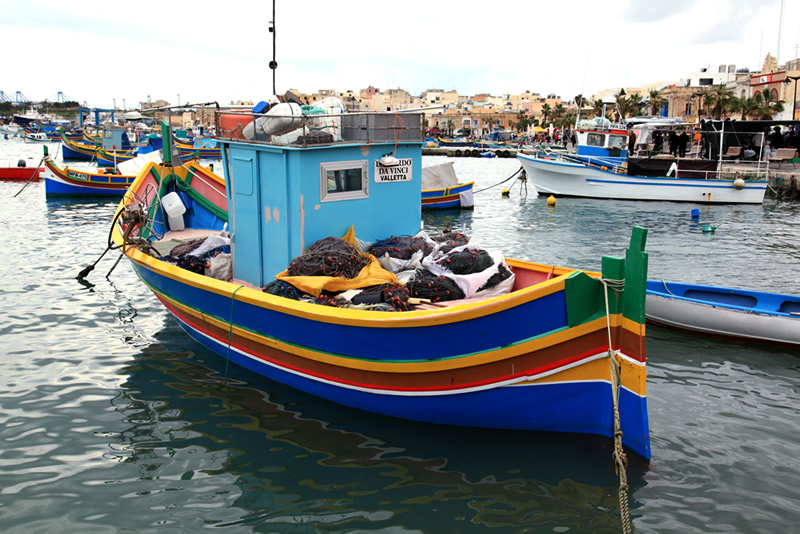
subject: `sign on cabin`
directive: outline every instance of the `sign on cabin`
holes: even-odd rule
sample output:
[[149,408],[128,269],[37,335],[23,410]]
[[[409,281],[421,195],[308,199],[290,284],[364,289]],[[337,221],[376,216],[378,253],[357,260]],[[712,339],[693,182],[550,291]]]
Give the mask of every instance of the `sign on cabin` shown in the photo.
[[376,183],[385,183],[405,181],[412,181],[412,159],[400,159],[397,165],[387,166],[381,165],[377,159],[375,162],[375,170],[374,174]]

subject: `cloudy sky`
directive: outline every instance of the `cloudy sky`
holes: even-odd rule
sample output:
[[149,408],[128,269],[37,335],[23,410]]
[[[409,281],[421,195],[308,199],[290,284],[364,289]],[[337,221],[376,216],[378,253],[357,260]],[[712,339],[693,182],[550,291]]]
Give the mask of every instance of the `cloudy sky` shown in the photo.
[[[715,72],[722,63],[758,71],[767,52],[783,61],[800,56],[800,0],[785,0],[781,19],[781,0],[510,0],[502,2],[472,1],[277,0],[277,93],[293,88],[309,93],[320,89],[403,88],[415,94],[430,88],[455,89],[461,94],[521,92],[555,93],[565,99],[609,88],[674,81],[705,66]],[[272,1],[142,0],[128,2],[89,0],[0,0],[0,35],[5,46],[0,73],[0,89],[13,98],[18,90],[31,100],[55,100],[58,93],[95,107],[136,107],[148,98],[176,103],[218,101],[223,105],[234,99],[262,100],[272,93],[272,37],[268,30],[272,12]]]

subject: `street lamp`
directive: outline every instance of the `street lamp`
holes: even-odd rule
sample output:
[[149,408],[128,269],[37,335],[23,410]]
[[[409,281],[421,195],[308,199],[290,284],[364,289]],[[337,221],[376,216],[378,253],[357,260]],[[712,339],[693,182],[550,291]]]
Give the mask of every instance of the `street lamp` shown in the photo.
[[795,120],[796,116],[796,111],[797,89],[797,81],[800,80],[800,76],[790,76],[786,75],[783,83],[786,84],[790,83],[790,79],[794,81],[794,90],[792,112],[792,120]]

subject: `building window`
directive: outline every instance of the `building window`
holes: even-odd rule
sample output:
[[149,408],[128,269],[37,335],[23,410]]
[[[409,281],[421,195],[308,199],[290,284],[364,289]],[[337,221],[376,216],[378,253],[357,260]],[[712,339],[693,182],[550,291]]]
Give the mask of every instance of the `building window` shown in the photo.
[[326,202],[368,198],[368,184],[369,186],[367,160],[357,160],[355,161],[327,162],[320,163],[320,202]]

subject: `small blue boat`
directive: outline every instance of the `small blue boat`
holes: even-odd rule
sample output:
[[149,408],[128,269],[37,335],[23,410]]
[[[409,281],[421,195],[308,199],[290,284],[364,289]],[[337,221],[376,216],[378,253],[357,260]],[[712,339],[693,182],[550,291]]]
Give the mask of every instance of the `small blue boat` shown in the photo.
[[646,320],[651,323],[699,333],[757,342],[766,342],[800,347],[800,297],[795,296],[731,288],[653,280],[649,280],[647,284],[646,307]]

